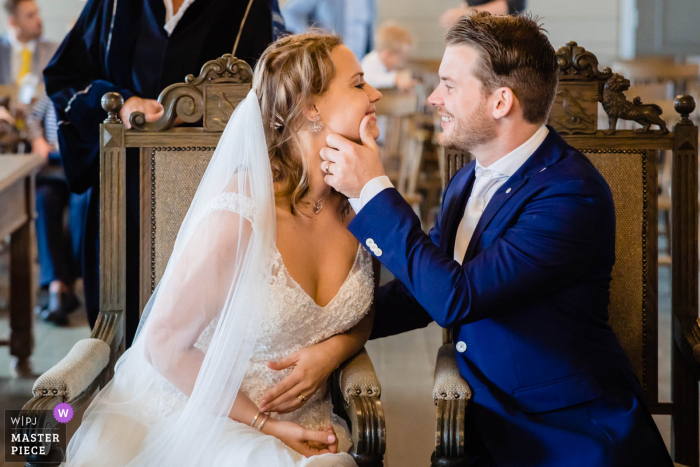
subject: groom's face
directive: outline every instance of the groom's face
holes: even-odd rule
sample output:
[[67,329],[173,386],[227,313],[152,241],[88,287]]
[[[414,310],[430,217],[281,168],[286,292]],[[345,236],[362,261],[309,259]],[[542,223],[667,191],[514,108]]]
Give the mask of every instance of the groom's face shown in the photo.
[[489,110],[489,97],[484,91],[483,85],[474,72],[481,64],[481,58],[478,51],[473,47],[465,45],[449,45],[446,49],[439,71],[441,81],[438,87],[429,98],[429,102],[437,108],[438,113],[442,119],[441,124],[443,131],[440,137],[441,143],[446,147],[459,149],[463,151],[472,151],[477,147],[493,140],[496,136],[496,120]]

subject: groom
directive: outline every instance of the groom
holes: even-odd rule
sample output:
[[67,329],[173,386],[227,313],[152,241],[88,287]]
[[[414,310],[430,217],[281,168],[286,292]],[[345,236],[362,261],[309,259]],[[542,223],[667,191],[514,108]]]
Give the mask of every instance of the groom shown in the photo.
[[460,372],[473,388],[474,420],[480,439],[471,465],[526,466],[673,466],[661,437],[643,401],[642,389],[626,356],[607,322],[610,279],[615,253],[615,213],[610,188],[585,156],[566,144],[553,129],[544,125],[557,88],[557,63],[552,46],[533,18],[478,14],[462,18],[446,33],[447,46],[440,69],[441,84],[429,98],[442,117],[442,143],[472,153],[477,158],[457,173],[446,190],[435,227],[425,236],[416,215],[384,175],[377,147],[367,131],[370,119],[363,121],[361,146],[332,134],[321,154],[327,183],[349,196],[357,214],[348,228],[397,278],[378,290],[373,339],[427,326],[433,320],[443,327],[453,329]]

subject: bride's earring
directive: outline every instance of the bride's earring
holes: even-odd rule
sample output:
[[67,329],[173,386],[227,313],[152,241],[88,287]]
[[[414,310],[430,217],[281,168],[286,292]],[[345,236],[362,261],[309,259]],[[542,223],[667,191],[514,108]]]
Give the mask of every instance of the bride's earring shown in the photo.
[[321,123],[320,122],[320,117],[321,116],[317,115],[316,116],[314,119],[313,128],[312,128],[314,132],[318,132],[322,130],[324,127],[325,126]]

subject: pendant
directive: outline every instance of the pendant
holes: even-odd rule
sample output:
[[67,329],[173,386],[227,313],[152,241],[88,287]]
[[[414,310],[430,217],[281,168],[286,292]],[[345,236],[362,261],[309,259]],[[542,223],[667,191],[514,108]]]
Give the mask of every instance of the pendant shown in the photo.
[[318,214],[322,209],[323,206],[320,201],[316,201],[313,206],[314,214]]

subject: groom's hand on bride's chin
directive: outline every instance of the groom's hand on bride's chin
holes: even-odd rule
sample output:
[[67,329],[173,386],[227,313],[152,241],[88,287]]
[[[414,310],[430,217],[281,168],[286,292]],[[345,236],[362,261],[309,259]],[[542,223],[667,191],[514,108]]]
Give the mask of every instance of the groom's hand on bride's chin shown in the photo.
[[360,134],[362,145],[357,144],[337,134],[331,133],[326,138],[327,147],[321,149],[320,155],[322,160],[321,169],[324,173],[329,173],[324,178],[326,183],[350,198],[359,198],[361,192],[366,183],[375,178],[386,174],[381,162],[379,149],[372,134],[373,129],[376,124],[374,118],[368,115],[362,121],[360,128]]

